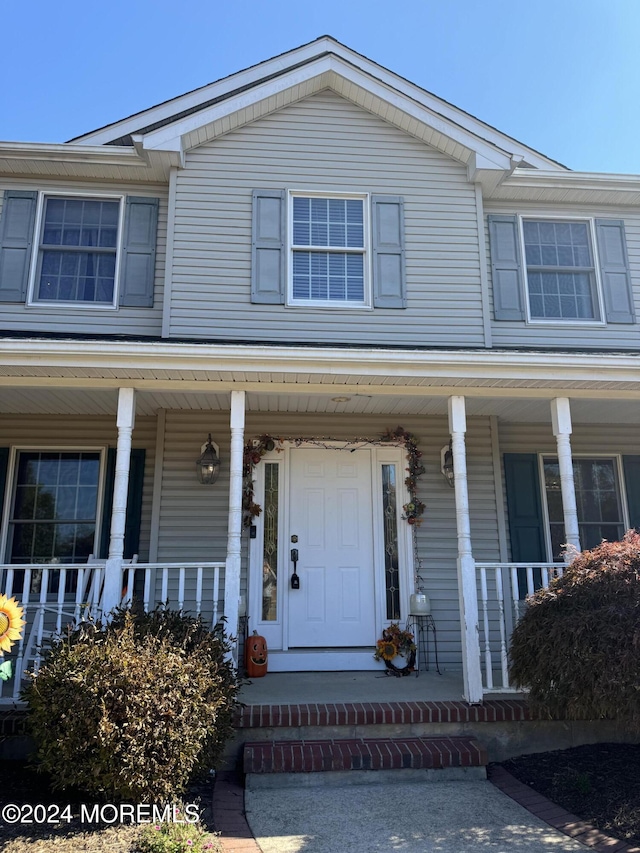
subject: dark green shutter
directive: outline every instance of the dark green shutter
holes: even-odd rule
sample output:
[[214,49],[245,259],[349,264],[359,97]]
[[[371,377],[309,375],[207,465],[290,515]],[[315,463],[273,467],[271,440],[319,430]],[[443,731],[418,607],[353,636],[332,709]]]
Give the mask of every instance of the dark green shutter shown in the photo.
[[629,324],[634,322],[634,309],[624,224],[622,220],[597,219],[595,220],[606,317],[607,323],[622,323]]
[[623,465],[629,522],[630,528],[634,528],[640,532],[640,456],[634,455],[624,456],[623,457]]
[[511,549],[511,558],[513,562],[545,562],[547,559],[539,475],[538,458],[536,454],[504,454],[504,464]]
[[405,308],[407,304],[405,266],[404,229],[404,202],[402,197],[375,195],[371,198],[372,208],[373,288],[373,305],[378,308]]
[[285,245],[286,223],[286,199],[284,190],[258,189],[253,191],[252,224],[251,291],[252,303],[283,304],[285,300]]
[[[124,543],[124,559],[131,559],[139,550],[143,483],[146,452],[144,449],[132,449],[131,454]],[[107,457],[101,533],[100,558],[106,559],[108,555],[115,475],[116,449],[108,448]]]
[[0,222],[0,302],[24,302],[26,298],[33,239],[37,196],[37,192],[6,190],[4,194],[4,200]]
[[523,290],[523,273],[520,246],[520,235],[517,217],[504,215],[490,215],[488,219],[490,244],[494,314],[496,320],[511,321],[521,321],[525,319]]
[[159,202],[157,198],[128,197],[126,201],[119,305],[127,307],[152,307],[154,296],[155,266],[158,211]]

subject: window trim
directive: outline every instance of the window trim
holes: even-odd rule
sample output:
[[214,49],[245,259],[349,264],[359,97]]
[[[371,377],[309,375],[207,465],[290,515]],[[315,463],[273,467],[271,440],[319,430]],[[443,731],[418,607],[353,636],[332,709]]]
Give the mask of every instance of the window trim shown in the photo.
[[[126,202],[126,194],[82,191],[53,188],[38,191],[38,195],[34,227],[34,234],[25,307],[32,308],[62,309],[68,311],[70,307],[82,310],[101,310],[114,311],[119,309],[120,276],[123,257],[124,221]],[[94,199],[100,201],[119,201],[118,234],[116,246],[116,256],[113,297],[111,302],[89,302],[69,300],[41,300],[36,297],[36,288],[42,245],[45,203],[48,198],[73,199]]]
[[5,491],[4,504],[2,508],[3,518],[2,527],[0,531],[0,552],[2,561],[5,565],[9,564],[9,549],[8,535],[10,523],[13,516],[15,497],[18,456],[20,452],[93,453],[99,453],[99,472],[97,490],[97,498],[94,545],[94,554],[99,554],[101,533],[106,475],[107,447],[103,445],[86,445],[81,446],[65,445],[20,444],[11,446],[7,469],[7,487]]
[[[602,327],[607,326],[600,270],[600,262],[598,253],[597,236],[595,226],[595,217],[563,215],[552,215],[548,213],[537,215],[535,211],[524,214],[518,214],[518,233],[522,263],[525,303],[525,324],[535,326],[543,325],[556,326],[575,326]],[[599,317],[590,319],[584,318],[539,318],[531,316],[528,269],[524,236],[524,221],[573,222],[587,224],[593,263],[594,287],[594,307],[597,307]]]
[[[613,460],[619,493],[618,495],[622,512],[622,523],[625,531],[629,530],[629,515],[622,453],[603,453],[594,451],[590,452],[572,453],[572,459],[594,459]],[[544,539],[547,556],[547,562],[554,563],[552,550],[550,524],[547,495],[544,472],[544,460],[551,458],[558,459],[557,449],[547,452],[538,452],[538,467],[540,490],[544,527]],[[582,541],[580,547],[584,547]]]
[[[357,192],[320,191],[289,189],[287,193],[286,246],[286,290],[285,307],[322,309],[373,310],[373,286],[372,257],[373,253],[371,223],[371,193]],[[317,198],[357,199],[363,201],[363,248],[333,247],[293,247],[293,201],[294,197]],[[331,300],[293,299],[293,254],[296,249],[302,251],[317,251],[325,254],[332,251],[347,254],[361,254],[363,258],[364,298],[362,302]]]

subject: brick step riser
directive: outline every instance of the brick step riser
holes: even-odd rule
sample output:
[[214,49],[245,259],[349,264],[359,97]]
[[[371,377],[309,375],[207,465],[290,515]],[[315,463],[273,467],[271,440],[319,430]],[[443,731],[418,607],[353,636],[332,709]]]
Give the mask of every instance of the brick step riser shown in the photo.
[[408,738],[400,739],[379,738],[310,741],[272,741],[245,743],[243,763],[245,774],[274,773],[308,773],[340,771],[419,770],[486,766],[488,759],[486,751],[474,738]]

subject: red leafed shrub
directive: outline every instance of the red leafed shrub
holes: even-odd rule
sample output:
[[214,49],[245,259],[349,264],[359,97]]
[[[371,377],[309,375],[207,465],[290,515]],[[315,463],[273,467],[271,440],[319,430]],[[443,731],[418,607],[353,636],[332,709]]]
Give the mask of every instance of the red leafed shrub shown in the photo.
[[528,606],[512,637],[510,656],[512,681],[517,686],[529,689],[532,709],[552,717],[570,719],[616,719],[629,722],[640,730],[640,535],[630,530],[620,542],[604,542],[594,550],[582,552],[565,571],[563,577],[552,582],[549,588],[538,590],[529,600]]

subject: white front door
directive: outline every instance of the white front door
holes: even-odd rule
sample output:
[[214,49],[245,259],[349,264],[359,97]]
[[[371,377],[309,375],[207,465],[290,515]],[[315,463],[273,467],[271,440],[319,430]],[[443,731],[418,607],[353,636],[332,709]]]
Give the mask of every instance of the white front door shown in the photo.
[[371,449],[359,449],[348,453],[321,449],[291,448],[291,458],[289,531],[286,536],[287,548],[297,548],[299,556],[297,567],[300,589],[287,588],[288,626],[288,648],[339,648],[373,646],[376,636],[373,535],[372,468]]

